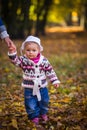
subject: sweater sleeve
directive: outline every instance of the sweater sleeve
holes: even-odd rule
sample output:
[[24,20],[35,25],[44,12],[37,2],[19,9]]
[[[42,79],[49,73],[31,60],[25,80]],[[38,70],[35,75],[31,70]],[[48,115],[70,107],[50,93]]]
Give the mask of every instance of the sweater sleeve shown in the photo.
[[47,77],[53,85],[56,84],[60,83],[60,82],[52,66],[48,60],[46,58],[45,68],[45,72]]
[[0,38],[3,39],[9,36],[7,32],[6,26],[4,25],[2,19],[0,17]]
[[13,64],[22,68],[22,60],[21,56],[19,57],[17,56],[17,52],[15,52],[11,54],[8,52],[8,55],[10,59]]

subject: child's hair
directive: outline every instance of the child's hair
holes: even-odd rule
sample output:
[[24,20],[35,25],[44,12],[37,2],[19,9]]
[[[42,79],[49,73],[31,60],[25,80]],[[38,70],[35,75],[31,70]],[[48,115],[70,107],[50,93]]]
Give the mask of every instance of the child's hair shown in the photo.
[[34,36],[28,36],[22,44],[20,51],[21,51],[21,54],[23,54],[23,51],[26,43],[35,42],[37,45],[38,43],[39,48],[40,46],[40,51],[43,51],[43,47],[42,46],[39,38]]

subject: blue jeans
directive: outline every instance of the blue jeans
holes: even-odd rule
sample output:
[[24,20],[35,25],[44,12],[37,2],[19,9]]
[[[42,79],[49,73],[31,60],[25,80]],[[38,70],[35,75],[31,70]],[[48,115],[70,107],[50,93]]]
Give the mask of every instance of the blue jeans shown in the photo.
[[38,101],[37,96],[33,96],[32,94],[33,90],[28,88],[25,88],[24,93],[25,105],[26,111],[28,115],[28,118],[31,119],[36,118],[34,117],[39,117],[39,116],[47,113],[48,111],[48,107],[49,99],[48,90],[45,86],[45,88],[40,88],[41,100],[42,101]]

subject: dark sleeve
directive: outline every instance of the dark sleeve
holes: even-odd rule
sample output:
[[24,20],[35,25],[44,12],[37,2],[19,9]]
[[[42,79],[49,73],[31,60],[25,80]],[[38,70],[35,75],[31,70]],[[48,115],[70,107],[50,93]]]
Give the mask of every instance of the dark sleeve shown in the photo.
[[3,22],[1,18],[0,19],[0,26],[3,25]]
[[9,36],[7,32],[6,26],[4,24],[1,18],[0,19],[0,38],[3,39]]

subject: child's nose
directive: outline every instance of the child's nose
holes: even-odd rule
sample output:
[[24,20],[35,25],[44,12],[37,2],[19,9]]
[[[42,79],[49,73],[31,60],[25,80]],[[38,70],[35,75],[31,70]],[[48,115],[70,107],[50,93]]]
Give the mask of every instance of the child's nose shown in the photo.
[[32,51],[29,52],[32,53]]

